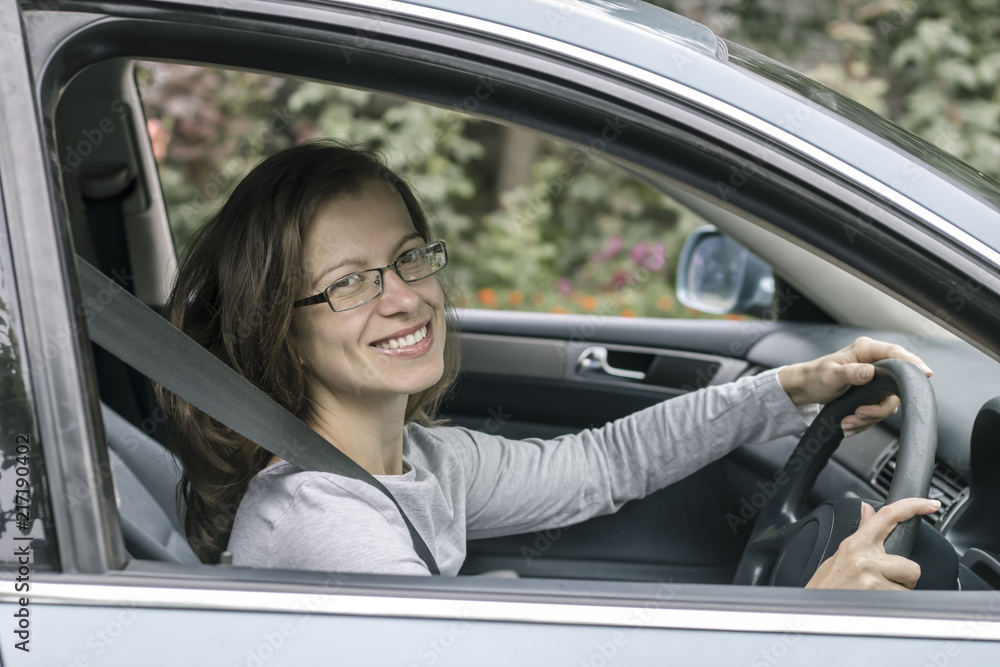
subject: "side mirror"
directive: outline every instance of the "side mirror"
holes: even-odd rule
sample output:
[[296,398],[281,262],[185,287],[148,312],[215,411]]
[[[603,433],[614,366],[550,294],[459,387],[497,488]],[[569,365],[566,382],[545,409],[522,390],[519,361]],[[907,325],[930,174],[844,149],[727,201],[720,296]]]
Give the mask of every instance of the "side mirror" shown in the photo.
[[695,229],[685,242],[678,265],[677,278],[677,297],[682,304],[695,310],[713,314],[746,314],[759,317],[773,306],[775,283],[771,268],[759,258],[711,226],[703,226]]

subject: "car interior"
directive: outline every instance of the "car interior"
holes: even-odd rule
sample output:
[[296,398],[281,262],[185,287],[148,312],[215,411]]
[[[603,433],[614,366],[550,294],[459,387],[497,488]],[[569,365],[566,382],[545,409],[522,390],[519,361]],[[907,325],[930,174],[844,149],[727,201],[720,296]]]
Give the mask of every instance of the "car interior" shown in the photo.
[[[525,57],[505,68],[490,64],[502,86],[477,114],[582,147],[607,113],[620,113],[634,124],[633,136],[606,155],[685,206],[764,261],[779,279],[775,316],[751,320],[658,320],[467,310],[460,312],[463,356],[462,374],[444,415],[451,423],[515,438],[549,437],[597,426],[681,393],[827,354],[864,335],[915,346],[934,370],[940,434],[930,493],[943,507],[925,520],[927,530],[946,541],[961,558],[946,588],[1000,589],[1000,535],[988,513],[998,503],[1000,464],[991,436],[1000,418],[1000,364],[957,334],[966,324],[955,318],[947,328],[930,314],[944,287],[926,274],[946,273],[945,258],[912,260],[920,251],[903,237],[849,243],[837,233],[850,215],[828,194],[840,187],[843,201],[863,200],[864,194],[792,159],[771,166],[756,164],[756,184],[725,200],[716,195],[715,183],[741,162],[731,153],[754,138],[689,109],[674,108],[674,124],[594,94],[599,77],[571,86],[564,65]],[[136,59],[162,59],[274,72],[266,53],[283,53],[280,74],[368,88],[444,106],[476,75],[478,64],[452,60],[410,59],[404,47],[356,52],[365,67],[323,68],[339,45],[268,34],[251,54],[244,36],[189,25],[183,30],[134,31],[79,72],[57,59],[46,76],[53,100],[46,111],[59,164],[67,224],[74,252],[158,313],[169,291],[177,260],[134,73]],[[470,542],[462,575],[511,570],[521,578],[731,584],[752,529],[759,501],[798,443],[796,437],[741,448],[685,479],[609,515],[559,530]],[[201,565],[186,542],[176,490],[180,470],[170,451],[169,435],[147,378],[95,344],[91,358],[126,559],[122,568],[214,577],[227,566]],[[833,498],[885,499],[898,458],[899,416],[842,443],[807,497],[809,508]],[[601,359],[612,367],[640,371],[631,377],[602,372]],[[974,320],[976,305],[961,315]]]

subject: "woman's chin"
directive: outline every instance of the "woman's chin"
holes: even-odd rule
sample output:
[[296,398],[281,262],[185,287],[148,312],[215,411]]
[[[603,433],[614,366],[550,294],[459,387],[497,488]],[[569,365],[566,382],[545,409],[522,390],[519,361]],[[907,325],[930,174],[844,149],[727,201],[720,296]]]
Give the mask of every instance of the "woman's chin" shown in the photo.
[[405,369],[398,369],[391,378],[384,374],[380,390],[373,386],[377,393],[387,392],[391,394],[404,395],[416,394],[432,387],[442,379],[444,369],[443,364],[439,359],[437,363],[427,358],[427,362]]

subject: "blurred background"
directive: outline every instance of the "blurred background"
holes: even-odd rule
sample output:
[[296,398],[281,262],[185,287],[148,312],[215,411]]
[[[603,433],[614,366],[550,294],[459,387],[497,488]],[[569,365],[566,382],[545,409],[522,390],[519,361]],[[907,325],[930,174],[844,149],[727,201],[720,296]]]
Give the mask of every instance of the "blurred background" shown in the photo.
[[[701,221],[691,212],[610,162],[586,158],[575,149],[532,134],[436,107],[352,89],[251,73],[147,62],[136,72],[175,240],[182,255],[193,233],[215,212],[242,177],[260,160],[289,145],[316,137],[330,137],[381,151],[388,164],[412,184],[429,214],[436,235],[449,241],[454,299],[458,306],[633,317],[700,317],[675,301],[673,276],[682,241]],[[996,179],[1000,176],[1000,15],[995,0],[938,1],[788,0],[649,0],[659,6],[705,24],[718,35],[772,57],[854,99]]]

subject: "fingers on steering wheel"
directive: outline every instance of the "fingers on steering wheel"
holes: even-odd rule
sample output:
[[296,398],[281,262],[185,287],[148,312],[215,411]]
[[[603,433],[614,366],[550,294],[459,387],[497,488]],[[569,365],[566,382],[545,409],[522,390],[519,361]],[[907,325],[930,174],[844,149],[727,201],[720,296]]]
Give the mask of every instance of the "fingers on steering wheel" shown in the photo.
[[898,584],[908,589],[913,589],[920,577],[921,573],[921,569],[918,564],[906,558],[896,555],[887,555],[879,561],[882,576],[887,580]]
[[940,501],[923,498],[905,498],[880,508],[872,518],[866,521],[859,527],[858,532],[865,531],[868,536],[879,545],[883,545],[886,538],[898,524],[915,516],[929,514],[937,510],[940,506]]
[[892,395],[877,404],[866,405],[858,407],[854,414],[843,419],[840,425],[847,436],[852,435],[865,430],[899,410],[900,400],[898,396]]
[[844,350],[851,350],[861,362],[872,362],[886,358],[899,358],[914,364],[923,370],[928,377],[932,376],[933,372],[921,358],[898,344],[893,344],[865,337],[860,337]]

